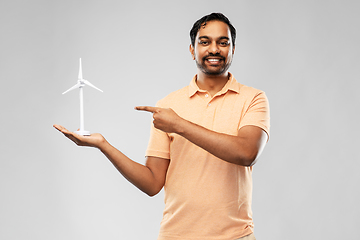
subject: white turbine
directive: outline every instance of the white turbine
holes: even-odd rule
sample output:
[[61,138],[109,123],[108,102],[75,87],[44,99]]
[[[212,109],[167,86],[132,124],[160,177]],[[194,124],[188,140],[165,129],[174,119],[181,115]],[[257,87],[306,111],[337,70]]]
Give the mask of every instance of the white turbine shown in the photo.
[[79,71],[78,80],[77,84],[72,87],[63,93],[61,94],[64,94],[68,92],[77,88],[81,89],[80,90],[79,96],[80,100],[80,129],[74,133],[76,133],[85,136],[91,135],[90,134],[90,132],[84,130],[84,115],[83,96],[83,88],[86,84],[87,85],[94,88],[99,91],[103,92],[103,91],[96,87],[87,80],[83,79],[82,74],[82,70],[81,57],[80,59],[80,64]]

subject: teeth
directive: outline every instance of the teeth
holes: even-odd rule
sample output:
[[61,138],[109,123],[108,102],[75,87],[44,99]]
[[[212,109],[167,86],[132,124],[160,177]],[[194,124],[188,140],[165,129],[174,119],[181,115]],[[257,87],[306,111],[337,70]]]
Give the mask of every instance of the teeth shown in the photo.
[[208,61],[213,62],[219,61],[219,59],[207,59]]

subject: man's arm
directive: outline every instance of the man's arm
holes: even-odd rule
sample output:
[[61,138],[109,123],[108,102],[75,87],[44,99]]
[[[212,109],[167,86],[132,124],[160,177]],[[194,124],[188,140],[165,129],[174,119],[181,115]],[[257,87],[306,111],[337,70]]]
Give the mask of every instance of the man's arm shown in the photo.
[[261,128],[254,126],[243,126],[238,132],[237,136],[229,135],[212,131],[203,127],[188,121],[180,117],[171,109],[144,106],[135,108],[138,110],[148,111],[153,113],[154,123],[154,127],[159,129],[165,132],[178,134],[217,157],[225,161],[244,166],[251,166],[255,164],[256,160],[264,148],[267,141],[268,136]]
[[79,146],[86,146],[98,148],[113,164],[124,177],[138,188],[150,196],[155,196],[164,186],[167,170],[170,160],[156,157],[147,157],[145,166],[134,161],[129,158],[117,149],[107,142],[105,138],[100,134],[96,133],[89,136],[82,136],[72,132],[59,125],[54,125],[54,127]]
[[255,164],[257,159],[264,148],[268,138],[266,133],[261,128],[254,126],[245,126],[240,129],[237,136],[229,135],[212,131],[187,121],[182,124],[181,129],[178,134],[184,137],[196,145],[211,153],[217,157],[226,161],[232,163],[244,166],[251,166]]

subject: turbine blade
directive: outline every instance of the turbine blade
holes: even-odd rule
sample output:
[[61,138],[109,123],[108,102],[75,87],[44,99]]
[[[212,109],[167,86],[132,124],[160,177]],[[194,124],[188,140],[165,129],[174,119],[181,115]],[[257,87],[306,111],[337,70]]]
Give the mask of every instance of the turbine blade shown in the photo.
[[96,87],[87,80],[83,80],[85,84],[91,87],[92,87],[97,90],[103,92],[102,90]]
[[83,79],[82,72],[82,66],[81,57],[79,60],[79,72],[78,79]]
[[80,83],[78,83],[72,87],[61,94],[64,94],[77,88],[80,87]]

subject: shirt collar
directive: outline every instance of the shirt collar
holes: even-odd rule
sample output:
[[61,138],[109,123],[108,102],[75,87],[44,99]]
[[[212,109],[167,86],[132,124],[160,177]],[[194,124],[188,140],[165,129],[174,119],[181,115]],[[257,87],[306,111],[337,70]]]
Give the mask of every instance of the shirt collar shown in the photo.
[[[230,72],[229,74],[229,79],[221,91],[220,91],[215,95],[220,95],[225,93],[230,90],[234,92],[239,93],[240,91],[240,87],[236,80]],[[204,90],[200,89],[196,83],[197,75],[195,75],[191,81],[189,87],[189,97],[191,97],[197,93],[198,92],[207,92]]]

